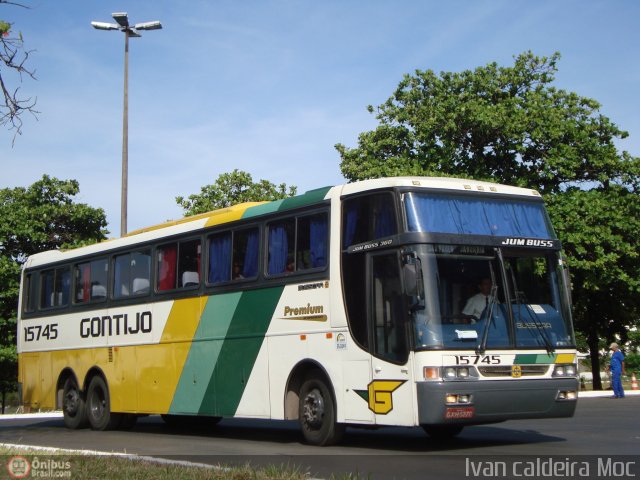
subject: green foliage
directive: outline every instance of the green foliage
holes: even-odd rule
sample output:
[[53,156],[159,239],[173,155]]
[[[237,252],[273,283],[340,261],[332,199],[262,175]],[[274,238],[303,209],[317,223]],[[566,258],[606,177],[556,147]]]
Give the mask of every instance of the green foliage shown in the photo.
[[640,321],[640,242],[636,239],[640,228],[640,158],[617,150],[616,143],[629,135],[599,112],[600,105],[597,101],[552,86],[560,54],[542,58],[527,52],[516,57],[513,66],[501,67],[494,63],[459,73],[420,71],[405,76],[392,96],[376,109],[369,107],[381,124],[374,130],[360,133],[356,149],[337,144],[343,174],[350,180],[401,175],[453,176],[493,181],[537,189],[544,194],[552,221],[567,255],[573,281],[574,316],[581,340],[588,344],[592,355],[596,389],[600,383],[596,371],[602,340],[611,341],[618,336],[625,342],[630,329]]
[[456,176],[492,180],[537,189],[544,193],[558,193],[568,182],[573,185],[606,186],[612,181],[639,187],[640,160],[625,152],[618,154],[614,141],[628,136],[599,111],[600,105],[597,101],[548,85],[553,81],[560,55],[556,53],[550,57],[538,57],[529,52],[517,56],[513,66],[501,67],[494,63],[461,73],[424,71],[417,70],[413,76],[405,75],[392,97],[376,108],[368,107],[380,122],[377,129],[359,134],[358,147],[350,149],[339,143],[336,147],[341,156],[341,172],[350,180],[402,175],[421,175]]
[[73,197],[79,193],[78,181],[72,180],[60,180],[45,176],[27,188],[20,187],[0,189],[0,390],[6,389],[8,383],[14,382],[16,377],[16,320],[21,266],[29,255],[48,250],[73,247],[81,243],[94,242],[105,239],[106,216],[102,209],[96,209],[85,204],[74,203]]
[[0,20],[0,36],[4,36],[8,34],[11,28],[11,24],[8,23],[4,21]]
[[640,329],[635,329],[631,330],[627,333],[628,342],[629,340],[628,346],[631,352],[636,352],[640,353]]
[[635,373],[636,375],[640,375],[640,354],[636,353],[630,353],[625,356],[625,370],[628,374]]
[[251,174],[234,168],[233,172],[221,174],[213,184],[202,186],[200,194],[192,194],[186,199],[182,197],[176,197],[176,201],[184,210],[185,216],[195,215],[245,202],[272,201],[281,199],[295,195],[298,187],[292,186],[288,187],[285,183],[277,185],[263,179],[254,183]]

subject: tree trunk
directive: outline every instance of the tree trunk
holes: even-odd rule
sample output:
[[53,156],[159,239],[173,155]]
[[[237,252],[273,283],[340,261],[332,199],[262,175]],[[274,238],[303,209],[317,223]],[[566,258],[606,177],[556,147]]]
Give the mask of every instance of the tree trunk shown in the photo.
[[6,393],[5,389],[2,389],[2,403],[1,414],[4,415],[5,413],[5,407]]
[[590,333],[589,332],[588,343],[590,352],[592,375],[592,382],[593,390],[602,390],[602,383],[600,375],[599,350],[599,339],[597,333],[592,329]]

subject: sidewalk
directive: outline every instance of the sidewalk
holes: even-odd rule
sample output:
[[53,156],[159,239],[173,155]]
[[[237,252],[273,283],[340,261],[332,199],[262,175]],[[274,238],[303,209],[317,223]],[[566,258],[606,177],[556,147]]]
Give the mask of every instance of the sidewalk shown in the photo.
[[[578,391],[578,398],[588,398],[609,397],[613,396],[613,390],[604,390],[602,391]],[[640,396],[640,390],[625,390],[625,396]]]

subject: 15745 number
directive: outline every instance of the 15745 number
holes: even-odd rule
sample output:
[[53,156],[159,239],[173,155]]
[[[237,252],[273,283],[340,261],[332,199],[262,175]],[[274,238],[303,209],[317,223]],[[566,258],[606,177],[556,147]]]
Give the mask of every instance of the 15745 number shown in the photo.
[[501,360],[500,355],[455,355],[456,365],[475,365],[479,364],[492,365],[497,365],[501,364]]
[[24,327],[24,342],[38,341],[42,339],[53,340],[58,337],[58,329],[57,331],[58,324],[54,323],[43,326],[39,325]]

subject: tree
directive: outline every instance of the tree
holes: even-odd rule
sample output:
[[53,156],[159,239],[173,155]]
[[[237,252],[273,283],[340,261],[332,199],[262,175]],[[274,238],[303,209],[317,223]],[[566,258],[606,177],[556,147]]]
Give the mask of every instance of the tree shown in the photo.
[[79,193],[79,183],[74,180],[59,180],[45,175],[28,188],[21,187],[0,189],[0,387],[3,409],[5,393],[14,389],[17,376],[16,325],[17,309],[21,266],[29,255],[43,251],[61,248],[69,248],[106,239],[106,217],[104,211],[81,203],[75,203],[73,198]]
[[[26,67],[27,60],[32,52],[24,48],[24,41],[21,33],[14,33],[13,24],[0,19],[0,89],[2,93],[0,104],[0,125],[15,131],[14,137],[22,133],[22,115],[26,112],[36,115],[38,113],[35,109],[36,100],[30,97],[24,98],[19,95],[19,87],[11,88],[7,82],[7,76],[11,71],[21,82],[24,75],[35,80],[35,72]],[[5,4],[29,8],[24,5],[6,0],[0,0],[0,4]]]
[[297,191],[297,186],[288,186],[284,183],[277,185],[263,179],[254,183],[251,174],[234,168],[232,172],[219,175],[214,184],[202,186],[200,194],[192,194],[186,199],[182,197],[176,197],[176,201],[184,210],[185,216],[195,215],[245,202],[272,201],[281,199],[295,195]]
[[343,174],[350,180],[399,175],[455,176],[500,182],[540,190],[549,205],[549,211],[569,259],[573,280],[576,324],[589,343],[594,369],[594,386],[600,388],[597,338],[625,337],[629,327],[640,318],[638,302],[640,291],[640,247],[637,237],[640,202],[640,159],[617,149],[615,142],[629,136],[601,112],[598,101],[552,86],[560,53],[541,58],[528,51],[515,57],[513,66],[501,67],[495,63],[458,73],[417,70],[414,75],[406,75],[390,98],[376,109],[367,107],[381,123],[375,130],[360,133],[356,149],[337,144]]
[[630,353],[625,356],[625,369],[628,375],[632,374],[640,375],[640,354],[636,353]]

